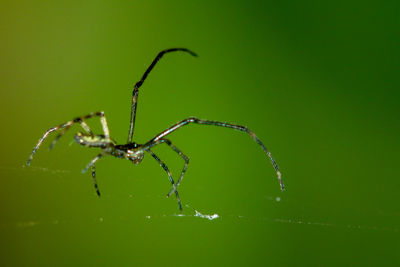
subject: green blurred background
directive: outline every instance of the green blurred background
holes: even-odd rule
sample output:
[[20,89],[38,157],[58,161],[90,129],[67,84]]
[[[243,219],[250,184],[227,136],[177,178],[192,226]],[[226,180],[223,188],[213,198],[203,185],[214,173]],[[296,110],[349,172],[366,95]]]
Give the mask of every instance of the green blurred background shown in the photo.
[[[392,1],[126,1],[2,1],[0,19],[0,111],[2,150],[0,157],[0,266],[226,266],[400,265],[399,155],[399,1]],[[39,137],[50,127],[90,112],[105,110],[112,137],[122,144],[127,140],[132,87],[159,51],[171,47],[187,47],[199,53],[198,59],[183,53],[168,53],[156,67],[140,91],[135,136],[140,144],[179,120],[192,116],[247,125],[264,141],[281,167],[288,191],[281,193],[272,167],[258,146],[246,134],[222,128],[194,125],[184,128],[169,136],[173,143],[191,158],[191,162],[180,189],[184,210],[180,217],[175,198],[164,198],[170,187],[166,174],[148,154],[140,166],[110,157],[101,160],[97,166],[97,179],[103,196],[99,199],[95,194],[89,173],[81,174],[81,170],[98,151],[70,144],[77,127],[63,138],[50,154],[46,144],[38,151],[30,168],[22,167]],[[168,165],[176,178],[183,165],[182,159],[164,145],[153,149]],[[218,214],[219,218],[212,220],[196,216],[197,212],[206,215]],[[96,119],[89,122],[97,131],[101,129]]]

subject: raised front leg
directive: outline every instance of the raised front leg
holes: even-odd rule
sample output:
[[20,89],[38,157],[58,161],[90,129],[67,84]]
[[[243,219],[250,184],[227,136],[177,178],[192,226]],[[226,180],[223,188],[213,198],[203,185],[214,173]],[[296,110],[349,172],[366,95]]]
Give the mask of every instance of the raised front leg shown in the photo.
[[134,130],[136,113],[139,90],[139,89],[149,74],[156,64],[162,57],[165,54],[170,52],[181,51],[186,52],[192,55],[193,56],[197,56],[196,54],[188,49],[184,48],[170,48],[172,49],[167,49],[160,52],[156,57],[151,64],[147,69],[140,80],[135,84],[132,95],[131,115],[129,132],[128,139],[128,143],[132,143]]

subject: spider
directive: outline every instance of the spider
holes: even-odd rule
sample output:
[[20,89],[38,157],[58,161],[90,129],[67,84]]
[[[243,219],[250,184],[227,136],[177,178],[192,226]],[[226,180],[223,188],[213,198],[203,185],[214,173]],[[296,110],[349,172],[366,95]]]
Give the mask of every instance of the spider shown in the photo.
[[[179,209],[182,210],[182,206],[177,188],[181,182],[189,163],[189,158],[179,149],[174,145],[166,137],[173,132],[184,126],[192,123],[204,125],[209,125],[225,127],[248,133],[267,155],[276,171],[281,190],[284,191],[284,186],[278,166],[271,154],[262,142],[251,130],[244,126],[210,120],[199,119],[195,117],[190,117],[175,124],[158,134],[144,144],[139,144],[133,141],[133,136],[139,89],[149,74],[156,64],[166,53],[178,51],[186,52],[193,56],[198,57],[195,53],[185,48],[172,48],[161,51],[155,58],[145,72],[142,77],[135,85],[133,89],[130,122],[128,140],[127,144],[118,144],[111,138],[105,115],[103,111],[91,113],[87,115],[79,117],[54,127],[49,128],[39,140],[32,152],[26,164],[29,167],[35,153],[43,142],[51,132],[60,131],[50,145],[49,149],[51,150],[57,142],[66,132],[69,128],[75,124],[80,124],[84,132],[80,131],[75,134],[74,139],[80,145],[93,148],[100,148],[101,152],[91,160],[89,164],[81,171],[84,173],[91,168],[93,182],[97,194],[100,198],[100,192],[97,184],[96,177],[95,165],[98,160],[107,155],[129,160],[137,165],[142,161],[146,152],[150,154],[159,164],[167,174],[172,187],[167,196],[168,197],[174,193],[178,203]],[[167,145],[181,157],[185,163],[179,178],[175,184],[171,173],[167,166],[151,149],[155,146],[163,143]],[[100,117],[100,121],[103,129],[103,134],[95,135],[85,121],[94,117]]]

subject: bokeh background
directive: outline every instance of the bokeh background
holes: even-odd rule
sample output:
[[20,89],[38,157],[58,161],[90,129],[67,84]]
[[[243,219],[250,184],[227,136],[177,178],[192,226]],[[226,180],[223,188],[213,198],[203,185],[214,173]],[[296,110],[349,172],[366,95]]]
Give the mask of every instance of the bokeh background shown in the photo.
[[[0,12],[0,112],[2,152],[0,156],[0,266],[231,266],[400,265],[399,153],[399,1],[393,1],[91,1],[2,1]],[[185,210],[179,214],[175,198],[164,198],[170,187],[166,174],[148,154],[139,166],[111,157],[102,159],[97,165],[97,179],[103,196],[99,199],[95,194],[90,175],[79,172],[98,151],[70,144],[77,127],[66,135],[51,152],[47,151],[48,142],[39,150],[29,168],[23,167],[34,145],[46,129],[90,112],[105,110],[112,137],[122,144],[127,140],[132,87],[159,51],[171,47],[187,47],[198,53],[198,58],[179,52],[166,55],[150,75],[140,91],[135,136],[137,142],[142,143],[179,120],[192,116],[246,125],[264,141],[281,167],[288,191],[281,193],[273,169],[259,147],[245,134],[228,129],[197,125],[187,126],[168,137],[192,160],[179,190]],[[183,160],[164,145],[153,149],[168,165],[176,178],[183,166]],[[89,122],[97,132],[101,130],[98,119]]]

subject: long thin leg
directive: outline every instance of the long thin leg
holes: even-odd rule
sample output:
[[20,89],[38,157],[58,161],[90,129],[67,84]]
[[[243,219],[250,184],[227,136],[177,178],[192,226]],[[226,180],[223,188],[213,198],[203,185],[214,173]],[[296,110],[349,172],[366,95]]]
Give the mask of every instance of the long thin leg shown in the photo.
[[97,182],[96,178],[95,165],[95,164],[100,158],[104,156],[102,153],[99,154],[91,160],[91,161],[82,171],[82,173],[85,173],[90,167],[92,171],[92,177],[95,189],[98,196],[100,197],[100,193]]
[[[171,141],[167,139],[161,139],[157,141],[156,141],[149,145],[145,147],[142,148],[145,150],[146,150],[157,145],[161,143],[165,143],[166,144],[175,151],[178,155],[182,157],[185,162],[185,164],[182,171],[179,179],[176,184],[176,187],[178,187],[187,169],[189,163],[189,159],[184,153],[171,143]],[[174,191],[174,188],[172,188],[170,192],[167,195],[168,198]]]
[[133,135],[135,123],[136,110],[137,106],[138,97],[139,89],[149,74],[156,64],[162,57],[165,54],[170,52],[181,51],[186,52],[192,55],[193,56],[197,56],[195,53],[185,48],[170,48],[172,49],[167,49],[160,52],[156,57],[151,64],[147,69],[140,80],[135,84],[133,91],[132,98],[131,113],[130,126],[128,138],[128,143],[131,143],[133,139]]
[[[186,172],[189,162],[189,158],[168,140],[166,138],[166,144],[167,144],[177,153],[184,159],[185,163],[184,168],[182,170],[180,177],[177,182],[176,185],[176,187],[178,187],[180,183],[183,178],[183,177]],[[171,191],[167,194],[168,198],[173,192],[173,189],[171,189]]]
[[71,126],[72,125],[70,125],[66,127],[61,130],[60,132],[54,139],[51,143],[49,147],[49,150],[52,150],[53,148],[59,140],[66,132]]
[[[91,113],[85,116],[79,117],[74,119],[73,122],[75,123],[79,123],[84,130],[90,135],[93,135],[93,132],[84,120],[84,119],[88,119],[95,116],[100,116],[100,121],[103,129],[104,135],[106,139],[109,139],[109,131],[106,119],[103,111],[100,112],[92,113]],[[62,129],[61,131],[56,137],[51,144],[49,148],[50,151],[58,141],[66,132],[72,125],[72,124]]]
[[96,176],[95,165],[94,165],[91,167],[92,171],[92,178],[96,192],[99,197],[100,197],[101,194],[100,193],[97,183]]
[[67,122],[66,124],[58,126],[51,128],[49,128],[39,140],[35,147],[33,149],[30,156],[29,157],[27,162],[26,163],[27,166],[29,166],[32,160],[34,155],[39,148],[42,143],[47,137],[50,133],[57,130],[61,128],[67,127],[68,126],[67,124],[71,122]]
[[[73,124],[72,124],[68,126],[63,128],[60,132],[55,138],[52,142],[49,147],[49,150],[51,150],[59,140]],[[93,135],[93,134],[90,128],[85,121],[84,122],[82,118],[80,122],[77,121],[78,124],[79,122],[81,126],[88,134]],[[80,119],[78,118],[73,121]]]
[[49,134],[60,129],[62,130],[59,135],[56,136],[55,140],[51,143],[50,148],[51,149],[56,143],[70,127],[74,124],[79,123],[84,130],[89,134],[93,134],[89,127],[83,120],[88,119],[96,116],[100,116],[102,118],[100,118],[105,138],[109,140],[109,131],[105,116],[103,111],[100,112],[95,112],[84,116],[78,117],[72,120],[54,127],[48,129],[40,139],[34,148],[26,164],[27,165],[29,166],[32,160],[34,155],[39,148],[43,141],[47,138]]
[[178,191],[177,190],[174,181],[172,177],[172,175],[170,171],[164,162],[156,155],[149,149],[148,148],[147,152],[150,153],[153,158],[157,160],[160,165],[166,172],[171,183],[176,196],[180,211],[181,209],[182,211],[182,207]]
[[276,171],[277,175],[280,185],[282,192],[285,189],[281,173],[277,164],[269,151],[262,142],[251,130],[244,126],[231,124],[230,123],[222,122],[207,120],[199,119],[194,117],[190,117],[175,124],[169,128],[157,135],[147,143],[143,146],[154,143],[175,131],[176,130],[190,123],[219,126],[224,127],[235,129],[249,134],[257,144],[259,144],[263,150],[267,155]]

